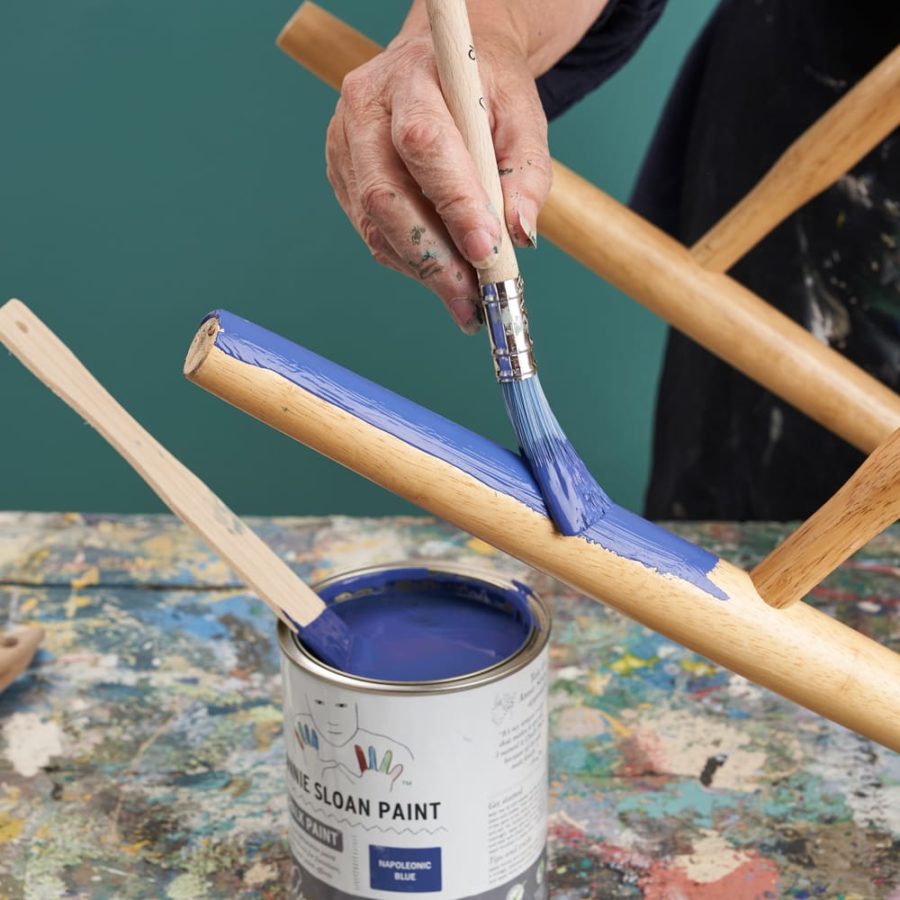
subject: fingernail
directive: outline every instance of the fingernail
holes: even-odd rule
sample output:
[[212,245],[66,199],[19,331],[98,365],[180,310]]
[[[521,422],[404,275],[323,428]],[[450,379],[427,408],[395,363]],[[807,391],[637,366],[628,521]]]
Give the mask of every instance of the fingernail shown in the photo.
[[518,221],[521,230],[527,240],[529,245],[533,248],[537,248],[537,234],[535,226],[533,224],[533,205],[528,201],[522,201],[518,211]]
[[476,228],[469,232],[463,239],[463,252],[465,256],[474,266],[482,268],[491,264],[493,258],[497,252],[497,239],[484,228]]
[[473,301],[467,298],[459,298],[450,302],[449,308],[452,316],[462,331],[468,335],[474,335],[480,330],[481,326],[477,312],[477,308]]

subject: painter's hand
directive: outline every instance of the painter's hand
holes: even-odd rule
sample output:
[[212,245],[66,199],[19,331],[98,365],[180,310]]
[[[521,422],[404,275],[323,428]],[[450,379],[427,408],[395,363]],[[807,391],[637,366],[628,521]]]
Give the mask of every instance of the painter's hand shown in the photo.
[[[401,32],[382,54],[347,75],[327,137],[328,177],[344,210],[378,262],[421,280],[441,299],[459,326],[469,334],[478,329],[476,267],[489,264],[499,241],[499,219],[479,181],[473,164],[441,94],[427,22],[415,6]],[[546,121],[521,41],[497,4],[485,4],[492,22],[472,20],[473,36],[479,48],[479,64],[504,192],[504,217],[513,241],[521,247],[535,242],[535,223],[550,186],[551,174]]]
[[376,749],[369,745],[367,753],[358,743],[354,748],[359,771],[354,776],[370,782],[379,781],[388,785],[388,790],[392,790],[394,785],[405,769],[402,763],[395,761],[393,750],[387,750],[383,752],[381,759],[378,758]]

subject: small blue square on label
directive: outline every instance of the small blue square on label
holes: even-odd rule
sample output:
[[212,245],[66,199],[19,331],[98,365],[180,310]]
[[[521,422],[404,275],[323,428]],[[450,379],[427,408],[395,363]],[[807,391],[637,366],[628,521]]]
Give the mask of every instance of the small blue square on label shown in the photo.
[[369,850],[370,872],[370,887],[377,890],[403,892],[436,892],[442,889],[441,870],[441,848],[400,848],[370,845]]

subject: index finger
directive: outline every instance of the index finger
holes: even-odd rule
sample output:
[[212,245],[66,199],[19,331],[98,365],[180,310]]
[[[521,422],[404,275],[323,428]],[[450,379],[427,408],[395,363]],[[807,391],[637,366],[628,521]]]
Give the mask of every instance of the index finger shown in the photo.
[[394,147],[400,158],[442,220],[451,238],[463,257],[477,267],[489,265],[497,252],[500,236],[500,223],[498,215],[480,181],[475,165],[451,116],[437,82],[435,78],[408,79],[395,93],[392,102],[391,134]]

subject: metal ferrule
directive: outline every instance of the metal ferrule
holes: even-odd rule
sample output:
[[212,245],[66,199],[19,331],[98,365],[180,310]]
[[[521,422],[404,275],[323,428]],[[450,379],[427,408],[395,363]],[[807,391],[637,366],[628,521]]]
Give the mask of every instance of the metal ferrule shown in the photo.
[[528,326],[524,298],[524,284],[520,276],[514,280],[506,280],[481,285],[481,296],[485,321],[491,343],[496,375],[499,382],[521,381],[536,374],[536,368]]

